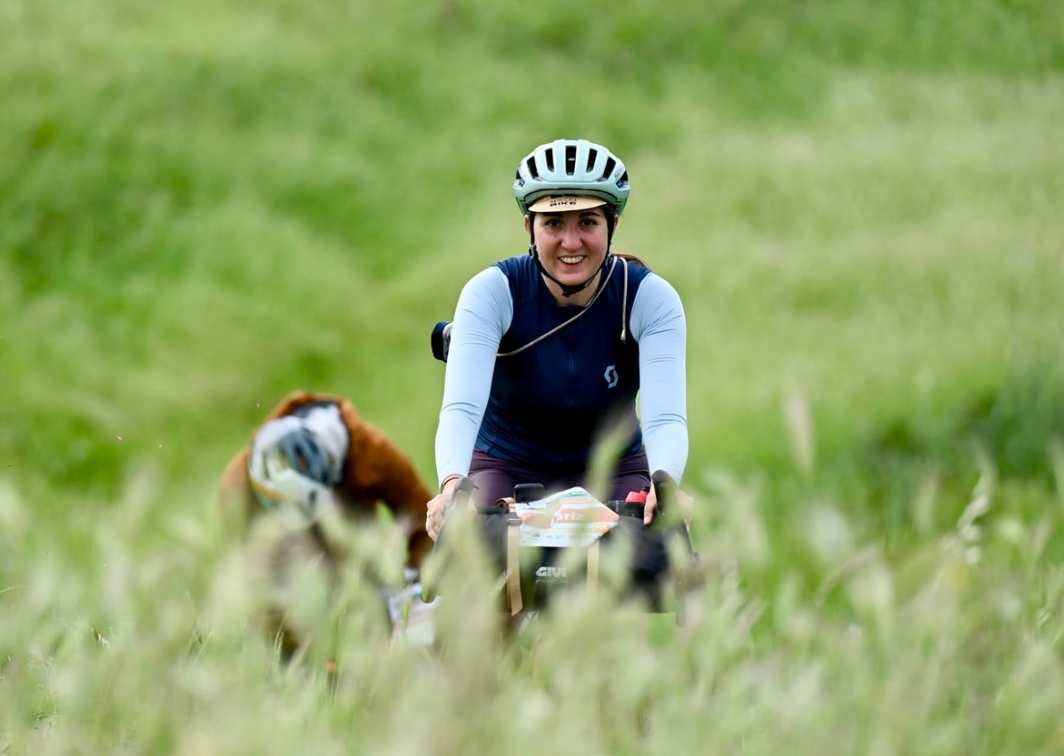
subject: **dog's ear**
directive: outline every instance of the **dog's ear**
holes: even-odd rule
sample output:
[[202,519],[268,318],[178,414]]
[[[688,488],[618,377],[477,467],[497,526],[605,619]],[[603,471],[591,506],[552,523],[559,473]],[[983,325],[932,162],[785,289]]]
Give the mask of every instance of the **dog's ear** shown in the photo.
[[347,427],[350,439],[354,437],[354,429],[361,427],[363,422],[356,410],[349,400],[343,397],[330,395],[319,395],[319,401],[324,397],[334,402],[338,407],[343,423]]

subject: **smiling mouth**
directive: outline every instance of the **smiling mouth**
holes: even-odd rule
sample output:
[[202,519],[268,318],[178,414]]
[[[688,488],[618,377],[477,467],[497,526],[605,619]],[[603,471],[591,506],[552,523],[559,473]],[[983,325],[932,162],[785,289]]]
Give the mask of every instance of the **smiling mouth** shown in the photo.
[[569,265],[577,265],[585,259],[585,256],[579,255],[575,256],[559,256],[559,260],[564,264]]

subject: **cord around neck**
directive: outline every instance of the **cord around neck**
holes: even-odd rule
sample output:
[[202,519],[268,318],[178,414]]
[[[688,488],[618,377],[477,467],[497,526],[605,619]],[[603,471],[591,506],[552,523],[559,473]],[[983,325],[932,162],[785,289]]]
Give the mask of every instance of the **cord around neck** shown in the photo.
[[[590,310],[592,305],[596,302],[607,287],[603,284],[595,293],[591,300],[574,315],[565,321],[520,347],[508,352],[498,352],[496,357],[509,357],[523,352],[574,322]],[[606,280],[610,277],[619,259],[624,264],[624,295],[625,299],[621,309],[622,321],[621,342],[626,341],[626,337],[624,325],[628,283],[628,275],[627,260],[610,255],[607,259],[612,258],[612,262],[605,274]]]

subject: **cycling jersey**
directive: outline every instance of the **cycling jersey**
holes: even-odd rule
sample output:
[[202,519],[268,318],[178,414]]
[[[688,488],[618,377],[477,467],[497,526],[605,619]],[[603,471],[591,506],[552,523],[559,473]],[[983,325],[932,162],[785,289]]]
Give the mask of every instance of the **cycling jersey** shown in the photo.
[[[473,448],[494,458],[563,472],[585,469],[597,435],[616,422],[629,422],[633,430],[624,448],[626,455],[646,448],[651,470],[663,469],[679,482],[687,457],[685,367],[684,358],[685,320],[679,297],[667,282],[637,262],[608,258],[600,291],[579,318],[526,349],[519,349],[570,319],[585,307],[558,305],[529,255],[509,258],[478,274],[464,287],[456,309],[436,445],[439,481],[452,474],[468,474]],[[639,391],[640,419],[636,419],[634,402]]]

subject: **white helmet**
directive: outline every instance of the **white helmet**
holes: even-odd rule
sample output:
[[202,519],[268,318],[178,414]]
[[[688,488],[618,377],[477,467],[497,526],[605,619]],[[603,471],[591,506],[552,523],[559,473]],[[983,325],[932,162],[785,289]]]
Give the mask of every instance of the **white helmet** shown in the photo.
[[629,195],[629,183],[627,171],[622,161],[605,147],[582,139],[560,139],[539,146],[521,160],[517,168],[513,186],[515,199],[523,214],[528,214],[537,200],[549,197],[589,197],[599,199],[612,206],[617,216],[622,213]]
[[332,493],[329,487],[302,474],[291,468],[283,452],[275,447],[256,451],[249,457],[248,472],[252,490],[262,506],[266,508],[293,506],[309,521],[313,521],[322,509],[332,504]]
[[261,504],[268,508],[284,505],[294,505],[309,519],[314,519],[322,507],[332,502],[332,487],[340,482],[349,444],[348,432],[342,422],[338,407],[330,402],[299,407],[295,414],[271,420],[262,427],[254,438],[248,461],[248,471],[251,487]]

